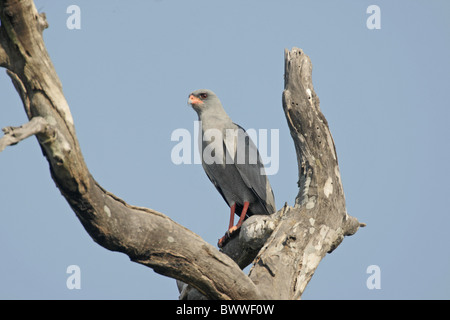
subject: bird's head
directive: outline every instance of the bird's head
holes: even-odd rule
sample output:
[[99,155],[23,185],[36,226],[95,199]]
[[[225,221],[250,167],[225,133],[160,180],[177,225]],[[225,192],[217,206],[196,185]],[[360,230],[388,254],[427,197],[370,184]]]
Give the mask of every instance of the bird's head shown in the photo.
[[220,101],[214,92],[210,90],[206,89],[200,89],[192,92],[189,96],[188,103],[193,107],[195,111],[200,114],[206,110],[219,107],[222,108]]

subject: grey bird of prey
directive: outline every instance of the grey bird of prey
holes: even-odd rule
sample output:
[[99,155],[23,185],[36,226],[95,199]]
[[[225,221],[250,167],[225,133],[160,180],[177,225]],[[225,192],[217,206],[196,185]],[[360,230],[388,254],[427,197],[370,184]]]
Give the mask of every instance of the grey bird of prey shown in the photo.
[[[234,231],[238,229],[246,218],[252,215],[266,215],[274,213],[276,209],[273,192],[265,172],[263,164],[256,146],[242,127],[232,122],[215,93],[205,88],[192,92],[189,96],[188,102],[198,114],[199,121],[201,121],[201,135],[202,139],[201,150],[202,165],[208,177],[230,207],[230,217],[228,231],[226,235],[220,239],[218,244],[220,248]],[[238,223],[234,227],[234,217],[236,213],[239,217]]]

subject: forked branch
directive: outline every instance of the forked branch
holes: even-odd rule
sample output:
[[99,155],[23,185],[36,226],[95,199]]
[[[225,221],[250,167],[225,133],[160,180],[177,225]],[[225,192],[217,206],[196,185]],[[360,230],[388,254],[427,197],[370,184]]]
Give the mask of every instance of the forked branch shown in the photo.
[[[48,25],[43,14],[38,14],[32,1],[0,0],[0,66],[7,68],[12,81],[22,100],[29,122],[18,128],[6,128],[4,137],[0,139],[0,150],[31,135],[36,135],[44,155],[49,162],[51,177],[93,240],[107,249],[127,254],[131,260],[153,268],[156,272],[180,280],[196,289],[202,295],[211,299],[299,299],[322,258],[337,247],[345,236],[354,234],[361,224],[347,214],[335,147],[327,122],[319,107],[319,100],[314,91],[311,78],[312,66],[308,57],[299,49],[295,48],[285,53],[285,89],[283,95],[283,107],[297,153],[299,173],[299,191],[294,208],[286,206],[270,217],[256,217],[242,226],[241,234],[226,245],[223,253],[165,215],[154,210],[133,206],[102,188],[91,175],[84,160],[76,135],[73,120],[58,77],[44,45],[42,32]],[[240,270],[253,260],[254,265],[248,277]],[[186,289],[184,298],[190,298]]]

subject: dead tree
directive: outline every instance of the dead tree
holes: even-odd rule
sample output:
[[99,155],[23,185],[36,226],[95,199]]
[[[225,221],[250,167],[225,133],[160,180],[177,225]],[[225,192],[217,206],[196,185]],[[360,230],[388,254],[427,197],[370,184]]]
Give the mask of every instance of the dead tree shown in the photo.
[[[48,26],[45,15],[38,13],[32,0],[0,0],[0,66],[5,68],[23,103],[29,122],[19,127],[4,128],[4,135],[0,140],[0,151],[32,135],[36,137],[49,166],[52,179],[94,241],[107,249],[124,253],[133,261],[148,266],[158,273],[179,280],[182,299],[204,298],[213,299],[299,299],[322,258],[337,247],[346,236],[354,234],[362,224],[347,214],[335,147],[326,119],[321,112],[311,79],[312,67],[310,59],[298,47],[285,52],[285,87],[282,98],[282,104],[297,153],[299,181],[299,190],[294,207],[285,206],[271,216],[254,216],[248,219],[242,227],[238,236],[230,240],[221,251],[205,241],[199,236],[158,211],[131,205],[101,187],[91,175],[85,162],[77,139],[74,123],[58,77],[44,45],[43,32]],[[253,263],[248,276],[240,269]]]

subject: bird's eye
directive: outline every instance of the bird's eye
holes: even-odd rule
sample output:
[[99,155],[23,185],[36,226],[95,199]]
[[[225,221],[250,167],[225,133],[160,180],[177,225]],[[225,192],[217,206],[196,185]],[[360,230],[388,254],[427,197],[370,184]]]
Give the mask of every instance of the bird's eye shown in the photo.
[[208,95],[205,93],[201,93],[200,96],[202,99],[206,99]]

